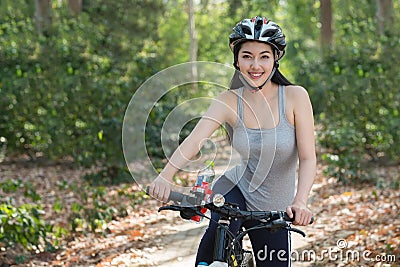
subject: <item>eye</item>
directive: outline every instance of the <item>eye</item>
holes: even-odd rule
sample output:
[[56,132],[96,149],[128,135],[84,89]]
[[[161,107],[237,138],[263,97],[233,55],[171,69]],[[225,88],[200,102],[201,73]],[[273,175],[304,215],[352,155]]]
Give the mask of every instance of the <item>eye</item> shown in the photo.
[[251,56],[247,54],[243,54],[242,57],[243,58],[247,59],[251,58]]

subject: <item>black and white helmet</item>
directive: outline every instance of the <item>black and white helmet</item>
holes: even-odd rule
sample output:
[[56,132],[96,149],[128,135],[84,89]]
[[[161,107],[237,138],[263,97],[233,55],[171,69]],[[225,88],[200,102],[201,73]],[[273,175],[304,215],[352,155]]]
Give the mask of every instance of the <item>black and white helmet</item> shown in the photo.
[[233,52],[235,46],[243,41],[252,40],[263,42],[270,44],[276,50],[278,58],[276,59],[278,60],[284,56],[286,44],[285,36],[282,31],[280,27],[275,23],[268,19],[264,17],[257,16],[250,19],[245,19],[238,23],[236,25],[233,29],[233,33],[229,35],[230,46]]

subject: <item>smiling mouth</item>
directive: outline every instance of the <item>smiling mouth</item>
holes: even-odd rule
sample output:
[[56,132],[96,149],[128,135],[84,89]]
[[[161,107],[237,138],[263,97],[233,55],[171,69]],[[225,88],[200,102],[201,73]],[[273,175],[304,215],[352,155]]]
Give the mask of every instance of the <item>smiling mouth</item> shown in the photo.
[[256,79],[260,78],[263,74],[263,72],[250,72],[248,73],[250,78],[255,79]]

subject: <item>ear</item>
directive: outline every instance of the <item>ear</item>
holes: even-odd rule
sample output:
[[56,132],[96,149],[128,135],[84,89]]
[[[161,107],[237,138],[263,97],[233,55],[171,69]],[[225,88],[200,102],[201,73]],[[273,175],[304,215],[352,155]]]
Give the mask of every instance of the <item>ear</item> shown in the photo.
[[273,49],[274,56],[275,58],[276,63],[279,59],[280,52],[276,49]]
[[239,62],[237,60],[235,65],[236,69],[240,70]]

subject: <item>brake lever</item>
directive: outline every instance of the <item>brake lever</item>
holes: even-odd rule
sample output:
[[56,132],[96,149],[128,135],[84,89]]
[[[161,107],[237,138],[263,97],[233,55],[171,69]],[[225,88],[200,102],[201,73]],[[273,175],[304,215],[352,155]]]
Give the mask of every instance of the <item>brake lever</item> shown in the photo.
[[180,211],[182,210],[182,207],[181,206],[173,205],[165,205],[167,206],[163,206],[158,209],[158,212],[160,212],[164,210]]
[[286,229],[289,231],[295,232],[303,236],[304,237],[306,237],[305,231],[304,233],[302,230],[295,228],[293,228],[289,226],[288,225]]

